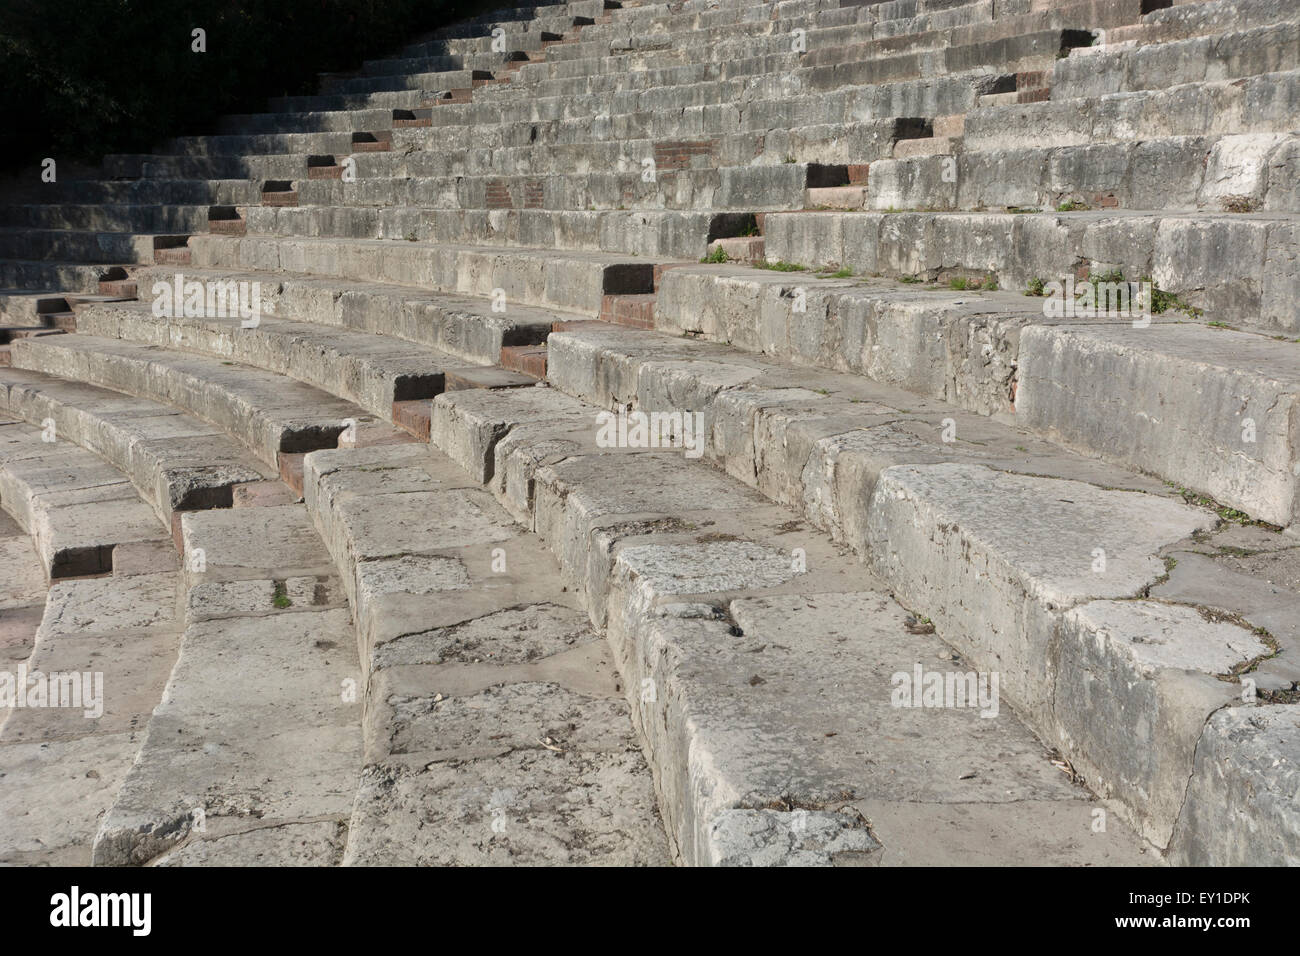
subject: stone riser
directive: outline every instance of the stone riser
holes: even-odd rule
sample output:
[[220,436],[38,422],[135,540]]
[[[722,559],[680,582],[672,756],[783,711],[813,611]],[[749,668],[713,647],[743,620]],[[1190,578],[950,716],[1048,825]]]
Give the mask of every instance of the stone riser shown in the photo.
[[[876,389],[857,413],[860,428],[877,429],[876,441],[855,442],[852,430],[839,439],[815,422],[819,400],[793,394],[783,402],[754,367],[747,382],[726,372],[726,350],[677,347],[683,354],[671,365],[655,360],[670,357],[673,342],[647,343],[638,334],[573,332],[551,337],[548,375],[555,386],[607,408],[673,409],[684,401],[707,416],[710,458],[727,471],[779,499],[801,507],[809,518],[853,546],[916,612],[929,614],[943,634],[975,660],[1002,670],[1004,686],[1041,734],[1090,771],[1084,774],[1126,805],[1130,814],[1161,847],[1174,835],[1197,740],[1207,715],[1234,695],[1207,676],[1193,681],[1174,664],[1169,688],[1143,684],[1142,696],[1119,704],[1127,717],[1104,709],[1133,693],[1126,643],[1148,626],[1163,629],[1165,617],[1187,630],[1199,618],[1191,607],[1178,612],[1154,603],[1111,604],[1105,592],[1117,586],[1116,598],[1161,569],[1153,557],[1159,547],[1214,520],[1178,505],[1056,477],[1080,466],[1051,456],[1035,462],[1036,449],[1012,467],[1025,477],[1002,473],[993,445],[1009,446],[1017,437],[984,435],[975,452],[890,438],[889,414],[878,404],[907,398]],[[1129,586],[1116,579],[1048,583],[1043,564],[991,530],[999,504],[1020,510],[1043,494],[1042,508],[1059,494],[1069,505],[1050,547],[1055,555],[1071,552],[1062,536],[1078,533],[1132,573],[1142,564],[1128,564],[1147,548],[1146,567]],[[1108,722],[1135,720],[1143,727],[1164,727],[1139,781],[1126,738],[1110,739]],[[1261,829],[1276,827],[1287,833],[1278,860],[1289,858],[1298,836],[1293,813],[1270,807]],[[1180,857],[1218,841],[1186,826],[1172,852]],[[435,403],[434,437],[462,427],[450,416],[457,397]],[[1216,640],[1253,642],[1241,628],[1222,632],[1200,648],[1188,643],[1186,654],[1206,653]],[[1126,508],[1143,515],[1141,532],[1116,516]],[[852,428],[846,410],[825,412],[841,429]],[[935,422],[947,412],[931,406],[911,413]],[[1069,684],[1082,678],[1087,686],[1085,707]],[[1103,692],[1094,684],[1105,672],[1117,681]],[[693,370],[680,361],[693,351],[702,363]],[[1110,476],[1108,486],[1143,484]],[[828,378],[830,406],[841,396]],[[1198,700],[1191,713],[1174,717],[1192,700]],[[812,443],[799,430],[827,436]],[[1124,636],[1111,645],[1098,632]],[[494,474],[503,471],[502,452],[497,452]],[[1254,653],[1272,653],[1256,641]],[[1194,786],[1215,787],[1209,777]],[[947,460],[951,465],[911,464]]]
[[[359,433],[369,430],[375,420],[351,403],[331,398],[315,389],[266,372],[225,365],[219,360],[163,352],[136,344],[78,335],[19,340],[12,345],[14,367],[73,381],[89,383],[155,401],[175,405],[231,434],[269,467],[279,470],[286,457],[323,447],[334,447],[351,425]],[[58,348],[52,345],[54,339],[62,340]]]
[[182,511],[231,506],[233,486],[274,477],[218,430],[176,416],[174,409],[159,405],[152,421],[112,416],[117,410],[140,407],[140,402],[109,392],[28,373],[5,370],[0,393],[6,412],[40,426],[53,421],[56,435],[98,454],[130,479],[137,494],[153,508],[160,521],[170,529],[175,515]]
[[868,204],[875,210],[978,210],[1016,207],[1049,211],[1062,203],[1077,202],[1088,208],[1116,208],[1146,210],[1202,208],[1212,212],[1300,212],[1300,192],[1296,187],[1300,165],[1300,139],[1283,134],[1248,134],[1217,137],[1159,138],[1137,143],[1110,143],[1034,149],[1003,149],[903,160],[885,160],[871,165]]
[[1002,214],[773,213],[764,220],[768,259],[811,265],[838,264],[861,274],[889,276],[996,275],[1000,288],[1022,290],[1033,280],[1064,282],[1070,275],[1103,274],[1118,268],[1130,282],[1150,276],[1158,289],[1181,296],[1187,304],[1204,310],[1204,319],[1294,336],[1300,329],[1294,305],[1296,281],[1292,266],[1297,245],[1297,224],[1287,217],[1108,216],[1086,213],[1033,216]]
[[206,228],[209,205],[130,205],[108,206],[83,204],[73,205],[40,204],[42,205],[0,206],[0,227],[24,227],[40,229],[173,233],[188,233]]
[[[1290,395],[1300,374],[1289,351],[1263,336],[1171,323],[1174,317],[1156,319],[1150,329],[1134,329],[1126,320],[1046,319],[1032,304],[1042,300],[1004,295],[933,293],[922,297],[899,288],[854,291],[851,284],[771,276],[755,279],[703,269],[674,269],[661,278],[654,321],[660,331],[686,333],[808,366],[858,374],[984,415],[1015,416],[1015,421],[1071,446],[1167,478],[1269,522],[1285,526],[1300,518],[1300,475],[1295,474],[1297,405]],[[793,311],[792,288],[805,287],[804,311]],[[1219,356],[1243,356],[1241,371]]]
[[447,292],[489,297],[500,288],[509,302],[597,315],[604,295],[652,291],[653,263],[573,252],[562,257],[533,250],[505,252],[396,241],[342,240],[283,240],[256,238],[232,239],[198,236],[191,240],[195,267],[293,272],[399,284]]
[[[277,274],[185,269],[185,279],[212,282],[240,281],[260,283],[263,310],[278,317],[403,340],[457,357],[462,362],[486,365],[497,361],[504,346],[542,343],[558,315],[511,302],[505,312],[494,312],[490,300],[433,294],[408,287],[378,285],[326,278],[290,278]],[[155,282],[175,283],[175,270],[157,268],[141,270],[137,276],[143,301],[150,303]]]

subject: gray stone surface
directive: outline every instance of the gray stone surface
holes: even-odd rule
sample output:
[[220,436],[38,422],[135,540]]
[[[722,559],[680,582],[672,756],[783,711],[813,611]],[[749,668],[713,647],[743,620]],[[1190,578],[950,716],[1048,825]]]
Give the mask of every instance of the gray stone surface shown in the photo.
[[[52,667],[103,666],[109,705],[94,721],[40,709],[10,714],[0,731],[10,830],[0,826],[0,862],[84,862],[95,830],[98,861],[165,865],[561,863],[765,865],[1291,863],[1297,856],[1292,712],[1300,689],[1300,547],[1295,546],[1300,204],[1300,17],[1270,0],[1212,0],[1143,13],[1138,0],[1051,4],[1029,0],[624,4],[576,0],[554,8],[488,12],[248,114],[51,184],[10,184],[0,210],[0,397],[0,661]],[[1116,275],[1155,282],[1165,310],[1145,328],[1118,317],[1051,317],[1026,284]],[[178,277],[261,283],[263,321],[153,315],[153,287]],[[598,411],[699,412],[703,460],[672,451],[600,447]],[[912,668],[999,680],[999,697],[981,706],[893,706]],[[429,415],[434,451],[391,425],[395,401],[433,399]],[[546,387],[528,388],[509,345],[546,364]],[[92,293],[125,277],[138,285],[138,301]],[[743,262],[699,261],[710,248],[743,249]],[[579,321],[611,315],[655,331]],[[421,408],[398,409],[417,434]]]
[[1285,706],[1224,708],[1209,721],[1197,753],[1197,765],[1189,789],[1184,812],[1170,848],[1171,862],[1180,865],[1205,865],[1210,861],[1236,865],[1296,865],[1300,857],[1297,787],[1297,724],[1299,707]]

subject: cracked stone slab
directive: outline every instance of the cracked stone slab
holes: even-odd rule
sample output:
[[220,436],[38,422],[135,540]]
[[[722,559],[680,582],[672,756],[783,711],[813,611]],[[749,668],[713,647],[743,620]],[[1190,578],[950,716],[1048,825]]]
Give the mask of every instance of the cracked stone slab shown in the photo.
[[358,676],[350,616],[345,608],[191,624],[186,628],[179,655],[161,703],[156,708],[138,758],[95,839],[96,864],[146,863],[183,839],[196,823],[196,809],[209,820],[226,817],[281,821],[347,816],[362,756],[358,702],[346,699],[347,680],[357,685]]
[[[831,809],[861,800],[918,802],[937,806],[1035,801],[1079,801],[1083,796],[1048,762],[1044,748],[1004,703],[985,718],[978,707],[919,708],[895,706],[896,674],[911,676],[916,670],[965,673],[975,669],[955,657],[935,635],[908,633],[906,612],[884,592],[817,593],[737,599],[728,605],[733,625],[661,605],[662,617],[646,617],[643,597],[629,593],[622,612],[611,612],[610,639],[634,645],[623,671],[631,687],[653,687],[652,700],[635,713],[656,754],[664,809],[685,858],[708,863],[727,853],[713,843],[713,821],[739,808],[782,804],[814,810]],[[1133,840],[1126,827],[1116,822],[1116,840]]]
[[[615,690],[607,659],[580,652],[575,663],[584,672],[604,670],[606,679],[561,683],[566,675],[534,664],[530,671],[485,667],[472,677],[493,683],[483,688],[455,686],[469,674],[421,673],[420,688],[405,688],[377,679],[374,695],[382,702],[373,706],[383,711],[386,752],[395,755],[416,754],[422,762],[460,761],[536,747],[547,741],[561,750],[616,751],[635,745],[625,703]],[[598,642],[590,648],[599,655],[604,649]]]
[[927,466],[896,466],[882,473],[871,501],[868,528],[871,567],[895,588],[903,604],[932,618],[940,633],[984,667],[1001,672],[1004,692],[1022,707],[1031,721],[1043,727],[1050,689],[1050,633],[1058,613],[1088,599],[1119,599],[1137,596],[1164,576],[1161,548],[1217,523],[1212,513],[1151,495],[1105,489],[1077,481],[1009,474],[977,465],[939,464]]
[[1055,740],[1100,797],[1120,799],[1145,837],[1158,846],[1167,847],[1183,803],[1196,749],[1207,719],[1217,709],[1239,698],[1243,689],[1237,681],[1217,679],[1273,651],[1249,629],[1205,615],[1194,608],[1147,601],[1093,601],[1066,611],[1061,625],[1056,656],[1053,707]]
[[1223,708],[1209,720],[1196,754],[1196,764],[1182,816],[1170,847],[1170,860],[1177,865],[1300,865],[1300,704]]
[[334,866],[341,858],[347,834],[345,825],[331,821],[312,821],[264,827],[208,838],[195,834],[184,844],[163,854],[152,862],[152,866],[230,866],[237,867],[260,866]]
[[716,866],[783,866],[872,865],[881,846],[872,836],[866,824],[851,814],[820,811],[790,811],[735,809],[722,812],[710,825],[710,864]]
[[491,662],[502,664],[529,663],[571,649],[580,643],[591,639],[589,624],[583,612],[549,603],[502,610],[455,625],[407,635],[385,644],[375,655],[375,667],[379,669],[404,665],[434,665],[452,662],[467,663]]

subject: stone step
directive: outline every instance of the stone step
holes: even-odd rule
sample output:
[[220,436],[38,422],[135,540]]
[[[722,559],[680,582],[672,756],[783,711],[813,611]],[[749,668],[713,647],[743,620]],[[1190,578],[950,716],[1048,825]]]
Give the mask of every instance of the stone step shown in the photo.
[[917,291],[904,286],[710,266],[673,269],[662,277],[651,326],[665,332],[684,333],[810,367],[860,375],[982,414],[1011,419],[1080,449],[1164,477],[1273,524],[1291,525],[1297,517],[1296,447],[1289,437],[1300,358],[1295,342],[1186,322],[1186,315],[1160,315],[1147,319],[1046,317],[1040,299],[1002,292]]
[[[537,405],[528,394],[448,395],[434,402],[433,441],[463,463],[490,462],[489,485],[519,508],[530,510],[540,532],[562,550],[588,594],[603,594],[605,568],[578,548],[609,552],[610,532],[594,540],[613,513],[583,490],[611,482],[612,500],[653,493],[621,481],[608,453],[598,470],[579,453],[600,442],[596,409],[701,413],[704,442],[694,446],[730,474],[798,507],[804,517],[855,549],[913,613],[924,616],[967,660],[1000,673],[1005,694],[1032,728],[1065,756],[1150,839],[1178,861],[1215,840],[1186,823],[1183,800],[1199,737],[1210,714],[1240,698],[1239,672],[1256,668],[1290,693],[1300,675],[1286,659],[1298,636],[1290,623],[1273,633],[1255,621],[1281,622],[1300,605],[1300,593],[1292,590],[1241,618],[1222,612],[1215,583],[1185,579],[1176,597],[1152,599],[1177,561],[1161,560],[1206,540],[1233,541],[1236,531],[1141,476],[1099,472],[1097,463],[1071,455],[1008,430],[964,421],[953,408],[911,401],[842,377],[791,380],[790,370],[763,365],[727,349],[633,332],[579,330],[551,336],[548,377],[566,393],[604,393],[598,405],[553,403],[549,422],[536,420]],[[1234,830],[1279,863],[1293,858],[1298,836],[1292,811],[1265,805]],[[1228,787],[1284,788],[1285,770],[1257,778],[1253,767]],[[517,406],[522,424],[489,434],[487,423],[509,419]],[[689,467],[678,452],[662,453],[676,477]],[[1035,532],[1008,517],[1025,511],[1040,516]],[[1296,548],[1294,539],[1274,534],[1271,548]],[[664,509],[644,505],[631,509],[644,516]],[[1263,843],[1243,836],[1248,831],[1270,834]],[[529,451],[539,441],[562,452]],[[941,440],[951,423],[956,442]],[[670,484],[668,472],[648,485]],[[1171,841],[1181,817],[1181,843]],[[1143,649],[1155,638],[1160,652]]]
[[[469,209],[405,206],[374,208],[316,206],[291,210],[258,208],[248,209],[246,231],[224,233],[252,237],[372,239],[513,248],[551,246],[560,254],[589,252],[670,258],[694,259],[705,253],[710,238],[727,235],[752,227],[753,213],[710,209],[674,210],[615,210]],[[798,198],[784,208],[803,209],[803,188],[794,188]]]
[[1176,298],[1164,303],[1174,308],[1179,303],[1199,311],[1205,320],[1293,337],[1300,331],[1294,307],[1295,279],[1296,216],[1284,213],[1227,214],[1166,212],[1147,214],[1118,210],[1058,213],[830,212],[778,212],[765,217],[766,251],[769,259],[807,265],[848,267],[858,274],[948,279],[951,275],[994,275],[1001,289],[1023,289],[1035,281],[1064,283],[1070,276],[1121,274],[1129,281],[1151,278],[1156,288]]
[[38,326],[47,324],[49,315],[69,312],[69,304],[62,294],[33,290],[13,289],[0,291],[0,314],[7,322]]
[[36,260],[5,259],[0,261],[0,288],[11,289],[46,289],[70,292],[99,292],[101,279],[114,271],[112,266]]
[[1237,80],[1199,82],[1148,91],[1111,94],[1085,101],[1054,99],[1050,101],[1010,106],[984,107],[966,117],[963,146],[970,151],[1020,147],[1048,142],[1064,147],[1103,142],[1121,142],[1173,136],[1213,136],[1250,133],[1286,133],[1294,131],[1294,115],[1291,105],[1300,94],[1300,70],[1254,75]]
[[[46,577],[50,580],[118,572],[125,573],[140,553],[147,553],[153,561],[157,548],[164,547],[168,536],[153,508],[141,501],[126,476],[98,457],[59,436],[58,428],[43,421],[35,427],[20,423],[1,425],[0,505],[32,537]],[[8,422],[15,417],[6,412]]]
[[149,303],[125,303],[92,308],[79,315],[79,332],[104,339],[115,339],[220,358],[283,375],[349,401],[383,420],[389,420],[394,402],[431,398],[443,390],[445,374],[464,364],[453,356],[397,338],[279,318],[259,311],[254,318],[245,318],[232,304],[230,317],[194,318],[156,314]]
[[41,203],[21,205],[0,205],[0,226],[102,232],[110,231],[175,233],[195,231],[207,221],[208,205],[82,204]]
[[59,440],[71,442],[100,456],[130,480],[137,494],[152,507],[165,526],[173,527],[181,511],[231,507],[234,490],[242,484],[274,478],[274,472],[256,461],[221,430],[177,412],[174,407],[134,398],[101,388],[18,369],[6,369],[0,376],[0,405],[6,413],[48,430]]
[[302,504],[188,513],[182,521],[184,554],[203,555],[203,564],[185,563],[185,625],[178,657],[134,763],[96,835],[92,857],[96,865],[332,865],[341,857],[362,757],[361,711],[350,615],[331,562]]
[[655,263],[641,259],[572,251],[561,254],[545,249],[499,249],[387,240],[238,238],[195,236],[190,241],[194,265],[206,269],[252,269],[326,275],[369,282],[396,283],[440,291],[481,296],[508,303],[597,315],[604,295],[651,292]]
[[[43,614],[47,589],[46,576],[31,536],[7,513],[0,509],[0,583],[0,652],[0,660],[6,670],[12,672],[15,667],[29,658]],[[4,425],[16,424],[5,418]]]
[[[492,489],[556,553],[562,572],[614,648],[626,685],[641,689],[632,716],[652,755],[662,813],[679,855],[687,863],[1010,862],[1039,852],[1081,863],[1084,858],[1153,862],[1123,825],[1111,825],[1103,842],[1031,834],[1031,817],[1058,817],[1067,833],[1088,826],[1093,799],[1052,766],[1042,746],[1005,706],[996,719],[982,719],[975,709],[920,710],[891,706],[891,687],[918,668],[936,669],[959,658],[890,598],[884,583],[834,551],[829,540],[743,486],[674,451],[601,449],[596,439],[596,408],[543,389],[444,395],[435,402],[434,443]],[[974,848],[989,831],[1006,834],[992,854]],[[978,819],[947,827],[978,806]],[[953,839],[931,839],[939,826]]]
[[773,130],[760,139],[747,133],[685,139],[654,139],[639,137],[590,141],[551,141],[554,137],[539,132],[538,142],[515,144],[513,131],[508,144],[497,148],[470,147],[355,156],[357,175],[355,182],[298,182],[300,204],[405,205],[430,205],[448,184],[442,181],[461,176],[494,178],[590,176],[601,183],[634,172],[640,181],[648,158],[656,163],[656,183],[660,174],[757,165],[848,165],[850,159],[872,160],[889,156],[900,133],[899,121],[892,117],[861,122],[823,122]]
[[22,340],[12,344],[14,367],[115,390],[152,401],[167,403],[226,431],[265,464],[279,470],[294,456],[319,448],[334,447],[341,441],[358,444],[395,439],[399,434],[353,404],[277,374],[216,359],[152,346],[79,334]]
[[[169,568],[163,541],[137,545],[137,555],[126,555],[132,544],[118,545],[120,560],[113,576],[52,582],[47,599],[44,574],[31,541],[11,519],[0,532],[0,611],[7,673],[18,675],[27,702],[28,679],[55,681],[43,707],[6,705],[0,712],[0,771],[7,781],[0,798],[0,860],[7,865],[87,865],[99,815],[108,808],[137,753],[150,710],[158,700],[175,656],[177,637],[175,560]],[[72,465],[76,457],[66,443],[38,443],[5,440],[5,453],[17,453],[21,446],[32,464],[45,454],[48,468],[57,471]],[[20,424],[6,423],[0,431],[40,434]],[[99,467],[90,452],[81,452],[91,469]],[[23,643],[14,643],[21,630],[27,632]],[[91,518],[83,508],[81,520]]]
[[952,157],[933,157],[872,163],[868,208],[879,210],[916,209],[943,210],[1013,209],[1021,211],[1053,210],[1064,206],[1081,209],[1192,210],[1239,213],[1250,211],[1289,213],[1300,212],[1300,195],[1295,186],[1300,159],[1300,141],[1293,135],[1265,133],[1199,137],[1161,137],[1135,142],[965,151]]
[[0,260],[27,260],[36,259],[59,260],[68,263],[149,263],[155,261],[156,251],[171,248],[176,237],[112,232],[96,232],[76,230],[0,227]]
[[1184,84],[1230,80],[1300,68],[1300,21],[1293,12],[1290,22],[1275,23],[1250,29],[1237,29],[1208,36],[1140,46],[1107,45],[1074,52],[1056,63],[1052,82],[1053,96],[1062,99],[1094,98],[1114,93],[1163,89]]
[[665,864],[669,857],[650,774],[629,718],[628,691],[612,663],[613,655],[562,587],[556,564],[535,536],[524,532],[456,467],[424,446],[409,445],[307,455],[305,469],[305,501],[351,596],[368,693],[365,723],[365,766],[352,810],[344,864],[455,865]]
[[[652,182],[645,179],[645,167],[630,154],[624,156],[625,171],[536,176],[518,174],[477,176],[415,177],[404,180],[316,183],[311,190],[299,190],[296,205],[310,207],[299,212],[268,208],[269,203],[246,209],[250,232],[277,232],[295,228],[312,235],[315,230],[376,229],[365,224],[396,210],[407,216],[436,214],[439,209],[487,209],[604,210],[634,208],[638,210],[688,210],[704,214],[710,210],[802,209],[808,187],[848,184],[843,165],[789,163],[689,168],[667,148],[673,144],[656,144],[652,158],[658,164]],[[889,155],[889,141],[882,141],[871,151],[855,157],[864,164]]]
[[1278,4],[1269,0],[1208,0],[1191,4],[1177,4],[1145,14],[1140,22],[1108,31],[1105,36],[1107,44],[1119,42],[1162,43],[1222,32],[1226,24],[1236,30],[1246,30],[1294,18],[1294,11],[1284,4]]
[[[275,272],[189,269],[181,274],[182,282],[193,280],[203,283],[206,290],[218,284],[247,283],[247,290],[259,289],[263,315],[411,342],[476,365],[494,363],[505,345],[536,345],[544,340],[554,322],[565,313],[471,296],[432,292],[417,287]],[[159,267],[140,269],[136,274],[149,306],[163,291],[163,285],[175,290],[176,272]],[[469,370],[462,367],[452,372],[461,376]]]

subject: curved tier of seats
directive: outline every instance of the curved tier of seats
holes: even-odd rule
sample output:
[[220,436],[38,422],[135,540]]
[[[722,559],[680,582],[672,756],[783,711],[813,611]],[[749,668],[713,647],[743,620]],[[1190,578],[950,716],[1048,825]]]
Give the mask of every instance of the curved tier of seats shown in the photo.
[[[778,0],[578,1],[495,12],[445,29],[202,134],[181,130],[152,154],[107,156],[98,176],[15,189],[0,214],[0,412],[61,434],[85,459],[105,528],[60,523],[77,494],[44,511],[0,488],[51,573],[114,572],[101,550],[153,547],[168,527],[184,561],[178,659],[112,797],[68,795],[97,811],[96,862],[890,864],[1300,863],[1300,812],[1290,768],[1300,757],[1300,322],[1297,301],[1300,14],[1271,0]],[[965,687],[962,703],[918,693],[928,675]],[[1099,313],[1073,301],[1083,291],[1120,297]],[[52,777],[24,763],[18,777],[38,789]],[[658,414],[655,441],[628,422]]]

